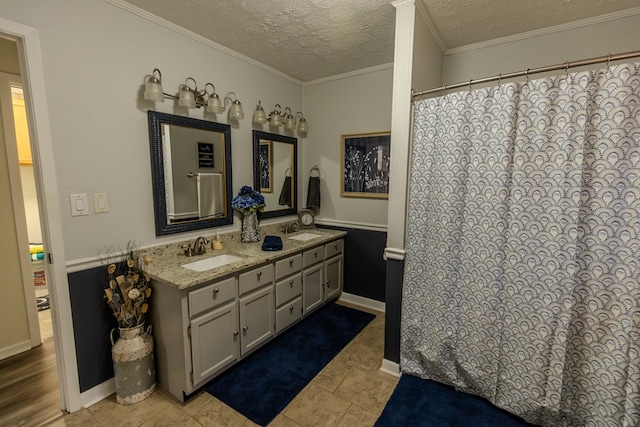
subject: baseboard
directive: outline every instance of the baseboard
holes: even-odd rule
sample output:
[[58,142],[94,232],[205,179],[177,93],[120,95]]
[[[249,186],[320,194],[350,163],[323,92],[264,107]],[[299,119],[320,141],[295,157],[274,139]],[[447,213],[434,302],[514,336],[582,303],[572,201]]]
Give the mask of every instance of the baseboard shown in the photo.
[[115,382],[114,378],[112,378],[84,392],[80,393],[80,396],[82,407],[85,408],[89,407],[103,400],[111,395],[115,392]]
[[5,347],[0,350],[0,360],[22,353],[31,349],[32,347],[31,340],[27,340],[22,342]]
[[401,377],[400,367],[398,363],[385,359],[383,359],[382,364],[379,370],[385,373],[392,375],[396,377]]
[[357,305],[374,310],[384,313],[385,311],[385,303],[379,301],[356,295],[343,292],[338,300],[352,304]]

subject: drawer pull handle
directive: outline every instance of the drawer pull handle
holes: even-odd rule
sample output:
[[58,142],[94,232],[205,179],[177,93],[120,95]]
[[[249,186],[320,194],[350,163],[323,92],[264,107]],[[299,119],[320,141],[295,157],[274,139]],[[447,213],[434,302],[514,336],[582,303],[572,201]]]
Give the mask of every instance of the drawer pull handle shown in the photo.
[[334,244],[334,249],[338,250],[336,249],[338,249],[338,244]]
[[294,260],[292,259],[290,260],[289,261],[290,266],[293,266]]
[[248,326],[244,325],[246,326],[243,326],[242,330],[246,332],[248,330]]
[[328,281],[326,283],[328,287],[330,284],[330,280],[326,280]]
[[318,251],[314,251],[314,255],[317,259],[318,255]]
[[257,273],[257,277],[260,278],[262,274],[262,271],[260,271]]
[[322,281],[321,285],[324,289],[325,286],[325,283],[323,282]]
[[219,289],[218,288],[214,288],[213,290],[213,294],[214,298],[219,292]]
[[294,309],[294,307],[292,306],[289,307],[290,312],[292,312]]
[[239,332],[237,330],[233,332],[233,336],[238,336]]
[[292,281],[294,280],[290,280],[289,282],[292,288],[294,282]]

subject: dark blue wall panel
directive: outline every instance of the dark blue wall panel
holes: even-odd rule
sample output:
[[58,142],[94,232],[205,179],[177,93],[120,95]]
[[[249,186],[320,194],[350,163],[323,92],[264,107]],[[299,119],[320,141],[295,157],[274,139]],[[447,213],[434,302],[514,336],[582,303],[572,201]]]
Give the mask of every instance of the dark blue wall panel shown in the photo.
[[383,302],[385,301],[385,285],[386,263],[383,257],[387,236],[386,232],[329,226],[322,225],[318,227],[343,231],[347,232],[344,248],[344,292]]
[[[70,273],[68,277],[76,351],[80,388],[81,393],[114,377],[111,354],[110,331],[118,325],[104,298],[104,291],[107,281],[106,267],[100,267],[74,273]],[[113,338],[118,338],[116,333]]]

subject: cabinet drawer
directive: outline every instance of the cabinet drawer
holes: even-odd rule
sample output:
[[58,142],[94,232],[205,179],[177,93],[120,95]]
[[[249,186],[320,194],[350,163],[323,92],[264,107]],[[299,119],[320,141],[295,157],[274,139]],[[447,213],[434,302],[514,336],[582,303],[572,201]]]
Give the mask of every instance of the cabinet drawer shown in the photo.
[[325,244],[325,258],[329,258],[335,255],[341,254],[343,251],[343,245],[344,241],[343,240],[339,240]]
[[301,319],[302,315],[302,299],[303,298],[299,297],[294,300],[280,308],[276,310],[276,334],[289,326],[295,322]]
[[259,268],[243,273],[239,275],[239,296],[251,291],[273,282],[273,264],[268,264]]
[[278,280],[282,278],[292,274],[300,271],[302,267],[302,260],[301,253],[276,262],[275,267],[276,275],[275,280]]
[[302,291],[302,275],[299,271],[299,273],[291,277],[276,283],[276,308],[288,301],[296,297],[301,295]]
[[321,245],[312,249],[308,250],[303,253],[303,268],[306,268],[310,266],[319,262],[323,261],[324,257],[324,249]]
[[218,305],[234,299],[236,295],[236,282],[235,277],[231,277],[231,278],[209,285],[197,290],[189,292],[188,296],[189,304],[189,312],[191,318],[201,313]]

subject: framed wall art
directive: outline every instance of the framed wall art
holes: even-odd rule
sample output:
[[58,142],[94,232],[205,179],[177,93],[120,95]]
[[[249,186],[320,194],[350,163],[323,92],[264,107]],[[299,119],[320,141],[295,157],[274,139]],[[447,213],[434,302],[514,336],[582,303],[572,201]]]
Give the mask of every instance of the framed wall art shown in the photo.
[[390,145],[390,132],[375,132],[377,133],[354,134],[341,135],[341,151],[343,158],[341,165],[341,186],[340,193],[342,197],[356,197],[388,199],[389,185]]
[[268,140],[261,140],[259,144],[259,154],[260,176],[260,192],[270,193],[273,192],[273,178],[272,174],[273,168],[272,141]]

